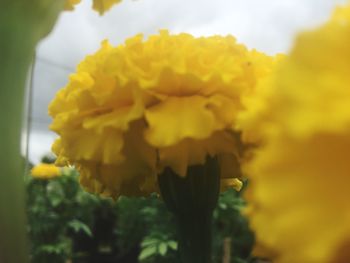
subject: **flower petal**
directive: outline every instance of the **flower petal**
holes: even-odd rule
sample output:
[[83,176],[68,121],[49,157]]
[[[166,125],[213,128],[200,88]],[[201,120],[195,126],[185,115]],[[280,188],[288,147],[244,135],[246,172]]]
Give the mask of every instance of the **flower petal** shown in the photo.
[[[120,195],[132,195],[132,196],[149,193],[156,191],[156,151],[146,143],[141,135],[145,125],[141,120],[132,124],[129,131],[125,135],[125,142],[122,153],[125,159],[117,164],[101,164],[97,162],[91,162],[91,161],[82,163],[80,170],[83,178],[81,181],[84,187],[93,192],[116,197]],[[96,183],[91,183],[95,181],[98,182],[99,187],[96,187]]]
[[165,167],[169,167],[180,176],[186,176],[188,166],[195,165],[204,164],[207,155],[214,156],[225,154],[233,154],[236,150],[236,144],[232,137],[229,133],[223,132],[215,132],[211,137],[202,140],[186,139],[175,145],[159,149],[159,162],[160,168],[162,171]]
[[187,138],[202,139],[209,137],[216,128],[215,116],[207,107],[209,102],[207,98],[196,96],[190,97],[172,97],[146,110],[145,115],[149,126],[145,133],[146,140],[152,145],[158,147],[164,147],[176,144],[182,140]]

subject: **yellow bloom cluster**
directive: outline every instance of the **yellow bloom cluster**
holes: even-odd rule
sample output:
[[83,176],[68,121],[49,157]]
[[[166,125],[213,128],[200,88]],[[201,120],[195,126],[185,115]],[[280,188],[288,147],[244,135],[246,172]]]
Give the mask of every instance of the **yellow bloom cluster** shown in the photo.
[[171,35],[165,30],[158,35],[151,36],[144,42],[142,34],[129,39],[122,45],[113,48],[107,41],[103,42],[101,48],[96,54],[89,56],[78,66],[77,73],[71,75],[68,85],[57,93],[48,110],[53,119],[51,128],[61,136],[52,147],[58,157],[57,163],[61,165],[74,164],[81,173],[81,183],[90,191],[116,197],[121,194],[134,195],[152,192],[156,189],[156,177],[165,167],[169,167],[180,176],[185,176],[188,166],[204,163],[207,155],[219,157],[222,168],[222,176],[224,184],[240,187],[240,182],[234,178],[240,173],[237,159],[240,149],[239,136],[233,131],[237,114],[242,109],[241,96],[252,91],[258,80],[268,74],[272,62],[271,58],[255,51],[249,51],[231,36],[223,37],[217,36],[196,38],[188,34]]
[[296,44],[289,57],[284,60],[273,78],[262,86],[261,97],[250,101],[249,112],[241,116],[242,126],[248,129],[247,138],[260,138],[263,147],[256,151],[252,163],[247,165],[247,172],[250,176],[250,184],[246,196],[249,206],[248,214],[258,242],[257,253],[263,256],[271,256],[276,263],[305,262],[350,262],[348,247],[350,238],[350,192],[348,188],[350,180],[350,45],[350,6],[337,9],[330,21],[320,28],[311,32],[305,32],[298,37]]
[[[93,9],[97,11],[102,15],[102,14],[110,9],[113,5],[118,3],[122,1],[120,0],[93,0]],[[82,1],[80,0],[66,0],[65,5],[65,10],[73,10],[75,5],[79,4]]]
[[32,168],[31,173],[32,176],[37,179],[49,179],[54,178],[60,175],[61,173],[59,168],[53,164],[49,164],[44,163],[37,165],[36,166]]

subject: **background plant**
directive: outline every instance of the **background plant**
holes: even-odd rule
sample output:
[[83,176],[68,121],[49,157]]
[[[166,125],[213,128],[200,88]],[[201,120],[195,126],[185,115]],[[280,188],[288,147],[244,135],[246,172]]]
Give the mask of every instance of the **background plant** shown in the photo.
[[[47,262],[58,263],[70,261],[77,262],[120,262],[165,263],[180,262],[175,224],[173,216],[169,213],[160,197],[155,193],[147,197],[120,197],[116,202],[111,199],[101,198],[86,192],[81,188],[78,181],[79,176],[75,169],[63,169],[61,176],[48,180],[36,179],[29,175],[26,177],[27,201],[27,210],[29,221],[29,234],[31,242],[31,262],[36,263]],[[220,195],[219,202],[214,212],[213,237],[213,262],[222,262],[223,254],[224,240],[230,240],[230,247],[226,253],[230,253],[230,263],[254,262],[250,255],[254,238],[248,227],[246,219],[241,215],[240,211],[244,205],[239,193],[231,189]],[[54,161],[47,157],[42,160],[48,162]]]

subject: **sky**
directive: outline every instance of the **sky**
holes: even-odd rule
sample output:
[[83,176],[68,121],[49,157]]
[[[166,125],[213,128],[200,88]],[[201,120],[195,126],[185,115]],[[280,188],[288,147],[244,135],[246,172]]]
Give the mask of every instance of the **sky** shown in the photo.
[[38,163],[43,155],[49,153],[51,145],[56,135],[48,130],[51,120],[47,113],[47,107],[57,91],[66,85],[69,74],[74,72],[76,66],[86,55],[94,53],[99,47],[102,40],[107,39],[114,45],[121,44],[128,38],[140,33],[146,37],[151,34],[155,34],[161,29],[167,29],[172,33],[188,32],[196,36],[223,35],[234,35],[237,40],[250,48],[265,52],[272,55],[278,53],[288,53],[298,32],[310,30],[326,21],[334,7],[338,4],[346,2],[345,0],[182,0],[124,0],[102,16],[92,10],[90,0],[83,0],[73,12],[62,12],[51,34],[40,43],[37,48],[33,72],[33,78],[28,83],[32,82],[32,91],[27,95],[30,101],[25,110],[27,122],[24,126],[22,140],[22,152],[27,154],[31,162]]

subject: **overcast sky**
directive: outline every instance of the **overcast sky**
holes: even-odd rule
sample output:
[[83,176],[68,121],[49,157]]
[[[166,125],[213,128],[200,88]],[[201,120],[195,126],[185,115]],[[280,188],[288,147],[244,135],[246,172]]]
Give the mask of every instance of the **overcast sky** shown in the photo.
[[125,0],[101,17],[91,9],[91,1],[83,0],[73,12],[63,12],[58,21],[52,33],[38,45],[34,74],[31,117],[31,128],[29,144],[29,157],[32,162],[37,163],[43,154],[50,152],[50,147],[55,135],[47,130],[50,120],[47,114],[47,105],[59,88],[65,86],[69,74],[73,72],[78,62],[88,54],[95,52],[103,39],[109,39],[111,43],[116,45],[123,42],[127,38],[142,32],[145,36],[156,33],[161,29],[167,29],[172,33],[187,32],[197,36],[218,34],[223,35],[231,34],[235,36],[239,42],[246,44],[249,48],[254,48],[270,54],[281,53],[287,53],[297,32],[315,27],[326,20],[336,4],[347,2],[343,0],[182,0]]

